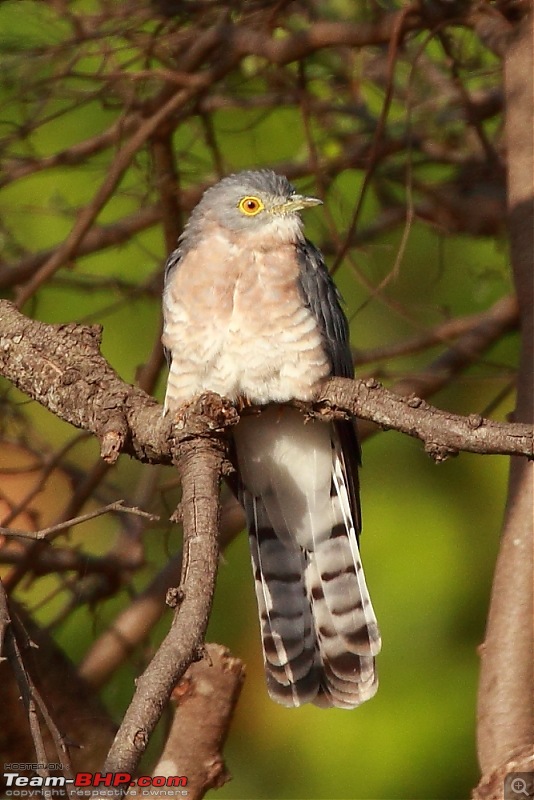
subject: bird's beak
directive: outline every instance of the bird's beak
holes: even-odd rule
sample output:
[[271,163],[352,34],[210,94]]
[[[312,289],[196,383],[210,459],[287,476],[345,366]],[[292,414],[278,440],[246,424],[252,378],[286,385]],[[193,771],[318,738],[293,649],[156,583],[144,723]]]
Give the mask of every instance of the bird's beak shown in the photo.
[[290,197],[290,199],[277,208],[278,211],[284,214],[296,212],[304,209],[322,204],[322,200],[318,198],[295,194]]

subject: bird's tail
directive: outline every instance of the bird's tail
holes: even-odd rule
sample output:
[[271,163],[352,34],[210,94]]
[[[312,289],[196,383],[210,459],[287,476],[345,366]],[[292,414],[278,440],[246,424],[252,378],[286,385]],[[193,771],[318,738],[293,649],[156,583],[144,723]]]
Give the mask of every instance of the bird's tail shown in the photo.
[[380,649],[380,635],[365,581],[357,541],[358,520],[357,485],[349,473],[347,445],[336,426],[317,421],[306,422],[296,410],[271,408],[260,415],[243,418],[236,431],[237,460],[240,476],[241,498],[246,510],[269,693],[273,699],[287,706],[297,706],[309,701],[321,706],[355,707],[374,695],[378,685],[374,657]]

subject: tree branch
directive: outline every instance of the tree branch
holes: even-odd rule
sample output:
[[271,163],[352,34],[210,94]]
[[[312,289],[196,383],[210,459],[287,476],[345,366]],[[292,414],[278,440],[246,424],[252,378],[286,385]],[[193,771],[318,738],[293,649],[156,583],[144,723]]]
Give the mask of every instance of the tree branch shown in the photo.
[[461,451],[483,454],[522,454],[532,459],[534,451],[533,426],[508,423],[501,423],[486,419],[478,414],[464,416],[437,409],[418,397],[397,395],[387,389],[374,379],[349,381],[336,378],[328,380],[318,404],[313,405],[317,412],[321,413],[321,401],[326,406],[375,423],[384,429],[392,429],[424,441],[426,452],[438,462]]
[[[219,505],[217,491],[226,454],[222,429],[237,422],[237,411],[215,395],[205,395],[172,419],[161,416],[161,407],[141,390],[123,382],[100,354],[100,328],[74,325],[47,325],[24,317],[10,302],[0,302],[0,373],[63,420],[94,433],[100,439],[102,456],[111,463],[124,451],[144,461],[174,464],[181,473],[183,493],[181,509],[184,525],[184,555],[180,588],[170,597],[178,606],[172,627],[151,664],[138,681],[136,692],[105,763],[105,771],[134,771],[177,680],[201,653],[213,595],[218,555]],[[425,441],[426,450],[439,461],[457,450],[532,455],[532,430],[528,425],[492,423],[476,415],[463,417],[435,409],[418,398],[397,396],[372,379],[363,381],[332,379],[325,384],[322,396],[315,404],[296,404],[307,413],[327,418],[340,414],[358,415],[383,427],[391,427]],[[257,413],[257,408],[243,413]]]
[[184,554],[180,588],[169,593],[168,602],[176,606],[175,616],[170,630],[148,667],[138,680],[135,695],[128,709],[106,760],[104,771],[133,773],[176,683],[191,663],[203,655],[204,639],[210,614],[218,563],[218,537],[220,512],[219,499],[219,483],[225,455],[224,442],[193,437],[177,446],[174,456],[175,464],[180,471],[182,487],[181,517],[183,521],[184,541]]
[[[513,294],[499,299],[490,309],[465,316],[449,319],[424,332],[413,337],[380,347],[363,351],[357,350],[354,355],[354,362],[357,366],[416,353],[433,347],[437,345],[450,343],[461,337],[469,336],[469,348],[464,337],[461,351],[478,354],[487,346],[488,337],[493,342],[496,333],[499,335],[517,326],[519,318],[517,299]],[[475,335],[477,341],[472,341]],[[451,349],[455,349],[453,344]]]
[[90,520],[107,513],[114,512],[128,513],[136,515],[142,516],[152,521],[158,521],[159,517],[144,511],[138,508],[125,506],[123,500],[117,500],[103,507],[79,516],[36,531],[23,531],[10,529],[0,526],[0,534],[9,536],[18,537],[25,539],[40,540],[46,539],[50,541],[52,537],[74,526]]
[[[187,788],[189,800],[200,800],[209,789],[221,787],[229,778],[222,756],[222,751],[233,712],[238,700],[245,673],[244,664],[221,645],[207,644],[205,658],[191,665],[173,693],[177,705],[166,742],[158,763],[153,769],[152,774],[162,776],[187,776]],[[166,797],[168,790],[164,788],[160,797]]]
[[[512,458],[505,518],[500,549],[495,572],[485,643],[481,651],[481,674],[478,702],[478,752],[483,778],[474,795],[478,798],[493,798],[495,786],[507,772],[531,772],[534,758],[534,720],[532,711],[534,638],[532,622],[533,606],[533,492],[534,464]],[[517,382],[517,399],[514,419],[532,423],[534,404],[534,317],[532,304],[534,251],[534,131],[533,121],[534,17],[531,8],[530,15],[517,24],[515,34],[509,43],[505,59],[505,82],[507,102],[506,132],[508,157],[509,223],[511,259],[520,312],[522,347]]]
[[[84,256],[111,247],[119,245],[131,239],[138,233],[158,223],[161,219],[162,211],[158,206],[148,206],[109,225],[94,226],[90,229],[76,248],[76,257]],[[30,279],[33,274],[52,258],[61,244],[45,250],[25,255],[15,262],[0,265],[0,289],[6,289]]]
[[[160,405],[143,391],[122,381],[100,353],[100,328],[75,325],[51,325],[27,319],[9,302],[0,300],[0,373],[26,394],[36,400],[66,422],[95,434],[100,441],[102,459],[114,464],[120,453],[130,454],[142,462],[172,464],[175,445],[189,441],[191,436],[210,437],[222,428],[236,424],[238,419],[237,411],[226,401],[206,398],[196,405],[196,413],[190,413],[175,420],[162,416]],[[391,428],[424,441],[426,450],[438,460],[462,450],[484,454],[533,455],[532,427],[526,424],[493,422],[476,415],[465,417],[436,409],[418,398],[397,396],[374,380],[355,381],[337,378],[327,381],[318,404],[296,404],[311,413],[326,414],[328,409],[370,420],[384,428]]]
[[20,291],[17,301],[21,308],[40,286],[74,255],[96,219],[121,181],[134,156],[150,137],[152,137],[164,123],[199,92],[209,87],[211,83],[221,76],[230,65],[228,61],[221,62],[217,69],[208,70],[197,76],[192,87],[182,89],[177,91],[141,123],[124,146],[119,150],[108,171],[106,177],[95,194],[91,202],[81,210],[69,234],[65,240]]
[[320,21],[297,33],[282,38],[266,37],[264,33],[245,25],[225,31],[226,45],[237,52],[240,56],[253,55],[262,57],[271,63],[281,65],[301,60],[320,49],[339,46],[361,47],[367,45],[388,44],[400,25],[401,34],[426,27],[421,17],[419,2],[415,2],[409,6],[399,11],[383,14],[375,21],[369,23],[363,22],[356,23]]

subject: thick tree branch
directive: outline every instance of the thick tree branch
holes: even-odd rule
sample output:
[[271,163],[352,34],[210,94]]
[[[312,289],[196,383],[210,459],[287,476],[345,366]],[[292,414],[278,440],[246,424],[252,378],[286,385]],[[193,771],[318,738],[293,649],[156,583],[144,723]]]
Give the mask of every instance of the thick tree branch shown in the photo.
[[[100,685],[106,682],[114,671],[146,637],[163,612],[165,605],[165,595],[169,588],[178,582],[181,565],[181,552],[169,561],[146,589],[142,592],[114,619],[112,624],[91,646],[80,666],[80,674],[92,685]],[[499,301],[487,311],[469,317],[452,320],[444,324],[444,332],[441,328],[435,329],[444,336],[460,335],[449,351],[426,369],[423,375],[416,373],[411,380],[402,380],[392,387],[394,394],[412,394],[416,392],[425,398],[445,385],[451,377],[481,355],[487,348],[507,330],[517,324],[518,311],[515,296],[510,296]],[[220,546],[222,550],[245,526],[242,508],[233,497],[229,496],[223,504],[221,514]],[[359,425],[360,440],[380,430],[372,421]],[[49,561],[57,551],[51,549],[47,554]]]
[[319,21],[302,31],[286,37],[266,37],[264,33],[245,25],[224,30],[225,45],[236,51],[240,56],[253,55],[262,57],[273,64],[282,65],[300,60],[320,49],[339,46],[359,47],[373,45],[388,44],[398,30],[402,35],[426,27],[422,17],[423,5],[417,1],[399,11],[382,14],[376,21],[351,23],[342,22]]
[[224,441],[213,442],[200,438],[193,438],[178,446],[174,454],[175,463],[181,473],[182,499],[179,516],[183,519],[184,541],[184,554],[180,587],[170,593],[168,602],[176,607],[174,619],[170,630],[148,667],[138,680],[135,695],[128,709],[106,760],[104,771],[133,773],[176,683],[191,663],[203,655],[204,638],[210,614],[218,562],[218,538],[220,510],[218,501],[220,476],[225,455]]
[[[217,535],[219,527],[218,484],[225,456],[224,439],[217,431],[237,421],[237,412],[215,396],[203,398],[172,421],[162,417],[159,405],[144,392],[123,382],[99,353],[100,329],[73,325],[47,325],[27,319],[8,302],[0,303],[0,371],[21,389],[65,420],[99,436],[104,457],[111,462],[123,451],[145,461],[176,464],[183,477],[184,553],[181,588],[174,596],[180,604],[172,626],[159,652],[139,681],[135,695],[104,766],[107,771],[133,771],[175,683],[201,651],[212,600],[218,554]],[[384,427],[392,427],[424,440],[428,451],[438,460],[462,448],[478,452],[509,452],[532,455],[532,432],[528,426],[492,423],[477,416],[465,418],[434,409],[418,398],[398,397],[373,380],[357,381],[334,379],[325,384],[323,396],[316,404],[302,406],[307,413],[328,417],[339,412],[359,415]]]
[[393,429],[424,441],[426,451],[437,461],[442,461],[448,456],[463,451],[484,454],[522,454],[532,458],[534,450],[533,431],[531,426],[496,422],[484,418],[477,413],[466,416],[456,415],[433,407],[419,397],[399,396],[388,390],[374,379],[352,381],[336,378],[327,382],[321,399],[326,405],[374,423],[385,429]]
[[[49,325],[26,318],[9,302],[0,300],[0,373],[26,394],[72,425],[90,431],[100,439],[102,457],[112,464],[121,452],[131,455],[144,462],[171,464],[176,443],[185,442],[192,436],[210,436],[216,429],[237,423],[237,412],[225,402],[204,402],[197,406],[198,415],[190,414],[175,421],[161,415],[161,406],[143,391],[122,381],[100,353],[100,330],[97,326]],[[319,414],[326,414],[327,407],[371,421],[383,427],[395,429],[424,441],[427,451],[439,460],[461,450],[468,452],[533,456],[532,427],[526,424],[493,422],[476,415],[465,417],[438,410],[418,398],[397,396],[373,380],[359,381],[332,379],[326,383],[321,400],[315,406]],[[314,404],[304,407],[313,413]]]
[[[532,772],[534,753],[534,721],[532,703],[534,688],[533,658],[534,654],[533,607],[533,502],[534,464],[512,458],[506,511],[500,551],[496,567],[485,642],[481,652],[482,658],[478,705],[478,752],[483,778],[475,794],[476,798],[493,798],[495,786],[508,771]],[[534,321],[532,298],[534,294],[534,93],[534,16],[532,12],[518,24],[508,47],[505,60],[505,81],[507,101],[506,131],[508,156],[509,224],[512,266],[520,310],[522,345],[517,384],[517,403],[514,418],[526,422],[533,422],[534,396]]]
[[[205,658],[191,665],[173,693],[173,698],[176,702],[176,710],[164,748],[158,763],[153,770],[153,775],[176,776],[187,775],[187,787],[189,800],[200,800],[210,788],[220,788],[229,778],[222,755],[222,750],[234,709],[237,703],[245,675],[244,664],[221,645],[207,644]],[[160,796],[166,798],[168,790],[163,789]]]

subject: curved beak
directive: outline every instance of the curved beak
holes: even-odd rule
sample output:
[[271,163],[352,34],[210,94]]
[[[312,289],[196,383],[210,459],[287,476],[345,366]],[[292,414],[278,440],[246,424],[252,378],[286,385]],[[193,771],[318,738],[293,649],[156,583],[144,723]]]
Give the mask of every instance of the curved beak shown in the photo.
[[299,211],[314,206],[321,205],[323,201],[318,198],[294,194],[284,203],[275,210],[277,210],[282,213],[290,213]]

